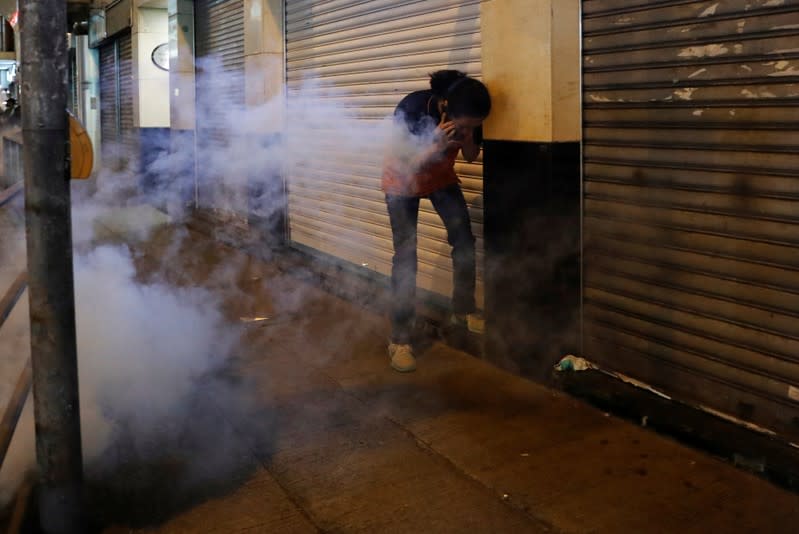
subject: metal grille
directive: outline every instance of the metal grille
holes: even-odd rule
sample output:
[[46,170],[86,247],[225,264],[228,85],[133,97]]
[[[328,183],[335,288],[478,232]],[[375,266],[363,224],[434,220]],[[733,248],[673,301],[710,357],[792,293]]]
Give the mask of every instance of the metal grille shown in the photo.
[[120,134],[119,140],[122,152],[123,165],[129,169],[135,169],[138,158],[138,145],[133,116],[134,112],[132,62],[133,64],[132,43],[131,33],[126,33],[118,38],[119,57],[118,62],[119,114]]
[[[301,97],[316,99],[362,121],[378,121],[391,115],[399,100],[411,91],[429,88],[428,74],[438,69],[457,68],[477,77],[481,75],[480,1],[476,0],[377,0],[289,1],[286,5],[288,109]],[[292,138],[314,140],[313,156],[288,176],[291,241],[388,276],[393,252],[390,228],[380,181],[382,166],[382,147],[368,141],[356,148],[342,145],[342,126],[298,124],[289,118],[287,127]],[[444,227],[428,200],[421,201],[418,248],[419,265],[418,286],[448,296],[451,292],[452,265]],[[483,301],[482,265],[483,257],[482,159],[472,163],[460,161],[455,165],[469,206],[478,250],[478,303]],[[315,85],[303,88],[307,79],[314,79]]]
[[111,42],[101,47],[99,52],[100,60],[100,105],[101,139],[102,146],[101,153],[104,165],[110,165],[115,146],[118,141],[118,106],[117,76],[116,57],[116,42]]
[[587,0],[583,1],[584,55],[584,351],[588,357],[661,388],[679,399],[768,427],[794,439],[799,437],[799,239],[799,37],[799,2],[788,0],[671,1]]
[[103,165],[114,170],[135,170],[138,159],[138,140],[133,117],[134,113],[132,65],[133,61],[131,33],[126,32],[100,48],[100,64],[101,136]]
[[131,34],[128,33],[118,38],[119,53],[118,74],[119,78],[120,130],[121,142],[132,150],[135,150],[135,133],[133,115],[134,102],[133,101],[133,82],[132,67],[133,59]]
[[240,190],[243,177],[227,176],[213,170],[214,166],[208,164],[208,160],[216,151],[225,150],[231,141],[234,117],[241,113],[245,105],[244,85],[244,0],[203,0],[197,2],[195,9],[197,67],[196,77],[199,203],[201,207],[215,209],[217,215],[243,224],[247,212],[246,197]]
[[[75,46],[69,49],[69,87],[70,91],[69,100],[69,109],[77,117],[81,118],[79,107],[79,91],[77,73],[77,64],[76,59],[77,55]],[[0,42],[2,42],[2,32],[0,32]],[[0,18],[0,25],[2,25],[2,18]]]

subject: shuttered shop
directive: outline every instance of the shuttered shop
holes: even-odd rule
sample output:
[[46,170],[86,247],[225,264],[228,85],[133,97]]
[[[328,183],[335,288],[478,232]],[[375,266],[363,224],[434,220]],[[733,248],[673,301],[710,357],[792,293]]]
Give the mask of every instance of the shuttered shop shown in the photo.
[[117,50],[115,42],[111,42],[99,48],[100,66],[100,107],[101,135],[101,152],[103,165],[109,166],[118,139],[119,125],[119,106],[117,80]]
[[[481,73],[480,1],[446,0],[406,1],[388,0],[320,0],[286,2],[287,41],[288,129],[290,138],[307,140],[310,154],[290,170],[288,179],[290,233],[293,242],[356,265],[389,275],[393,251],[390,228],[380,181],[383,148],[379,134],[371,138],[369,131],[392,113],[399,100],[411,91],[428,88],[428,74],[438,69],[457,68],[479,77]],[[451,260],[445,229],[428,200],[422,200],[419,222],[419,287],[449,296],[451,290]],[[482,162],[468,164],[459,160],[456,165],[471,214],[478,247],[478,299],[482,303]],[[319,121],[296,120],[298,111],[318,106]]]
[[134,127],[133,113],[132,45],[130,32],[126,32],[100,47],[100,63],[101,137],[103,165],[115,169],[127,168],[132,169],[135,165],[138,147],[136,131]]
[[584,351],[588,357],[656,386],[679,399],[759,424],[795,440],[799,435],[799,124],[799,1],[735,0],[720,2],[589,0],[583,2],[584,60]]
[[218,216],[242,219],[246,214],[246,200],[241,190],[242,177],[226,175],[222,165],[235,141],[235,117],[241,118],[244,105],[244,0],[201,0],[195,6],[197,71],[196,76],[198,162],[199,202],[201,207],[213,209]]
[[118,66],[119,76],[119,90],[120,142],[124,148],[126,162],[133,169],[137,160],[138,145],[136,131],[134,127],[133,112],[133,94],[134,90],[132,69],[133,65],[132,42],[131,33],[127,32],[118,37],[119,55],[119,62]]

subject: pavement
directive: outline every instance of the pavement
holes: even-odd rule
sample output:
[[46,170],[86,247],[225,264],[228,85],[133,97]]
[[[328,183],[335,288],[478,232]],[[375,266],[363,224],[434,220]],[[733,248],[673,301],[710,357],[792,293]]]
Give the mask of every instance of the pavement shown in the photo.
[[[756,476],[634,424],[615,418],[564,394],[503,371],[432,338],[418,349],[418,371],[403,375],[390,369],[386,352],[388,325],[382,314],[331,295],[315,284],[313,274],[283,267],[279,261],[263,262],[192,231],[172,226],[156,231],[149,241],[135,245],[139,278],[166,280],[179,287],[206,287],[220,296],[225,316],[236,328],[240,343],[225,378],[241,395],[215,394],[208,389],[190,423],[213,428],[171,455],[171,465],[152,468],[149,476],[132,475],[136,466],[114,484],[95,484],[89,493],[97,530],[107,533],[393,533],[622,533],[795,532],[799,519],[799,495],[785,491]],[[187,485],[175,482],[188,472],[174,466],[189,463],[207,468],[202,484]],[[124,490],[135,479],[140,483],[138,493]]]

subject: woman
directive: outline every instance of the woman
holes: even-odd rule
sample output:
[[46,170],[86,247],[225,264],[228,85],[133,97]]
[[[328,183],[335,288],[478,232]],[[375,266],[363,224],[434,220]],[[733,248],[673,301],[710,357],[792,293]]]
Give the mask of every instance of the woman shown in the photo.
[[475,244],[466,203],[453,167],[459,151],[469,163],[478,157],[482,140],[482,123],[489,113],[491,105],[489,93],[483,84],[459,71],[443,70],[431,74],[429,90],[413,92],[402,99],[395,111],[395,116],[408,136],[400,136],[392,145],[382,176],[382,188],[385,194],[392,231],[394,250],[392,269],[392,333],[389,353],[392,368],[401,372],[413,371],[416,365],[411,344],[415,315],[417,256],[417,226],[420,198],[429,198],[445,225],[452,250],[454,285],[452,300],[453,322],[477,330],[483,329],[475,315]]

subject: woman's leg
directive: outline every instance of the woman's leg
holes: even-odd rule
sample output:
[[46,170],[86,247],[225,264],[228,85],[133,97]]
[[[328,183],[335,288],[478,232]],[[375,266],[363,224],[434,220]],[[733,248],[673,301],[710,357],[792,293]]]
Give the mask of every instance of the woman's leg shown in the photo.
[[415,320],[417,258],[417,226],[419,206],[419,198],[386,195],[386,200],[392,231],[394,251],[391,282],[392,288],[391,320],[392,324],[392,343],[400,345],[410,344]]
[[457,315],[465,315],[476,311],[475,298],[476,272],[475,261],[475,239],[471,228],[470,219],[465,199],[459,185],[455,184],[432,194],[429,197],[447,229],[448,241],[452,248],[453,269],[454,273],[452,302],[453,312]]

